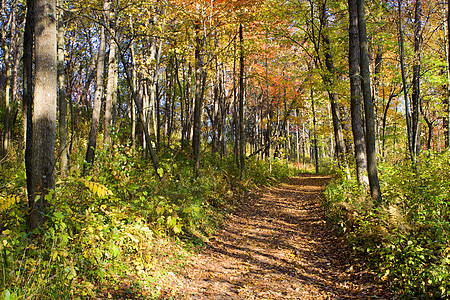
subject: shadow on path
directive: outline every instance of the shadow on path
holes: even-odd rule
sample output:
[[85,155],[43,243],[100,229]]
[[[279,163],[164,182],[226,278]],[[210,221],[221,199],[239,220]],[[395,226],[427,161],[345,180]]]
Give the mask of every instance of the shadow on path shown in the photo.
[[305,174],[298,177],[289,179],[286,183],[259,191],[241,204],[238,210],[227,218],[222,229],[212,238],[205,251],[194,258],[193,265],[179,281],[179,285],[176,289],[175,299],[361,299],[382,298],[377,286],[371,282],[371,276],[352,258],[350,250],[341,237],[327,225],[321,211],[320,203],[323,191],[331,177]]

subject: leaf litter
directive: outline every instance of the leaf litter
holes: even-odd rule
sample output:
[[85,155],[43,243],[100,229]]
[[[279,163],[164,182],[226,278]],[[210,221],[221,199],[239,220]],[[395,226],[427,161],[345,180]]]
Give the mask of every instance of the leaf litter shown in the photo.
[[303,174],[275,187],[261,189],[242,199],[236,210],[225,219],[222,229],[211,238],[202,252],[193,256],[190,265],[180,272],[170,288],[164,291],[162,299],[390,299],[362,260],[353,256],[350,248],[338,232],[327,224],[320,205],[324,189],[331,177],[307,174]]

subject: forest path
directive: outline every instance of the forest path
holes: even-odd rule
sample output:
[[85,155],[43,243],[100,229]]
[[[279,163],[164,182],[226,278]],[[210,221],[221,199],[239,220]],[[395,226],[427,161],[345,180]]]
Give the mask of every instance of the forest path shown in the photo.
[[380,289],[373,283],[371,275],[352,256],[349,248],[338,234],[327,225],[320,207],[321,198],[325,187],[331,177],[305,174],[277,186],[263,189],[244,200],[235,212],[227,217],[222,228],[210,241],[203,252],[193,257],[192,265],[185,270],[182,278],[177,279],[177,287],[172,290],[172,299],[361,299],[369,299],[378,295],[377,299],[382,298]]

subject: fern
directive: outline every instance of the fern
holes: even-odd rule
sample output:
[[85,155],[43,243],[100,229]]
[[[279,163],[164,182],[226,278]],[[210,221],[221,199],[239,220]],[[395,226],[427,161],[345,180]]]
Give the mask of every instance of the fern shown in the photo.
[[105,198],[113,195],[113,192],[105,186],[101,184],[82,178],[79,178],[78,181],[84,184],[84,186],[88,188],[91,192],[102,198]]

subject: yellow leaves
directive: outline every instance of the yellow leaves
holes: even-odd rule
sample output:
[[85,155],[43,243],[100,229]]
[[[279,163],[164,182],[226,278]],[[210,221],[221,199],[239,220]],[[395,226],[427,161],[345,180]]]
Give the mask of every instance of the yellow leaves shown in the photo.
[[14,204],[19,202],[20,200],[20,196],[18,195],[9,195],[5,197],[0,197],[0,212],[9,208]]
[[113,192],[105,186],[101,184],[82,178],[79,178],[78,181],[83,183],[85,187],[87,187],[91,192],[95,194],[101,198],[105,198],[113,195]]

